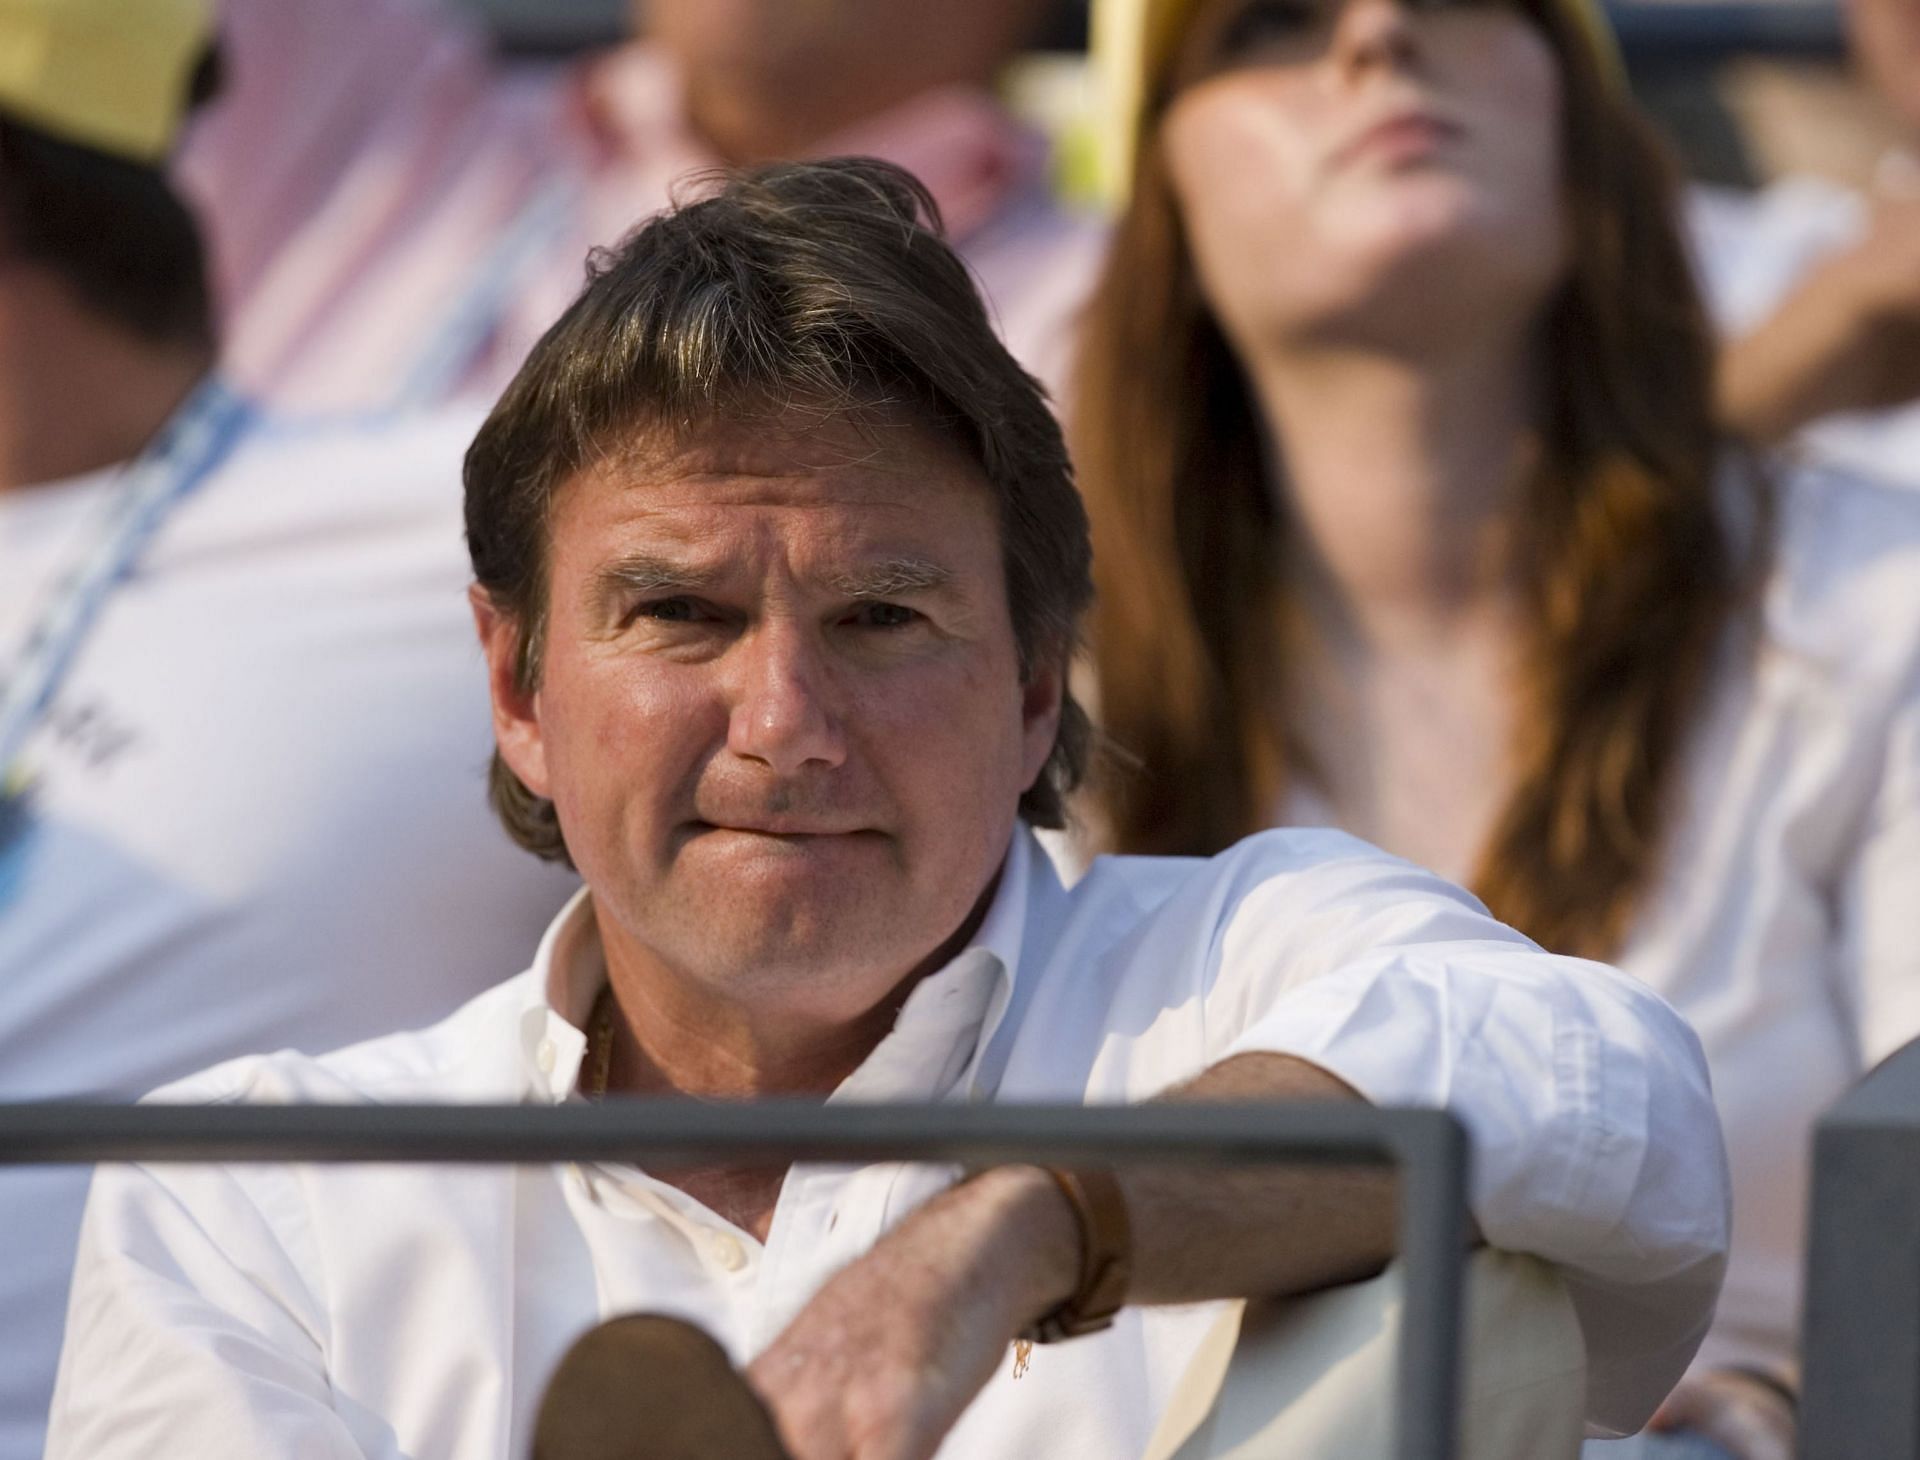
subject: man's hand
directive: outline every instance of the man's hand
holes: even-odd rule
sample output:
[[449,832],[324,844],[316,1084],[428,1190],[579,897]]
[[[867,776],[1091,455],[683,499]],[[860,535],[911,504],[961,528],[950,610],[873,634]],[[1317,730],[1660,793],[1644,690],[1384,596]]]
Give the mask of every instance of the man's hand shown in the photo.
[[1739,1460],[1793,1460],[1796,1436],[1795,1413],[1784,1397],[1755,1377],[1736,1370],[1716,1370],[1683,1380],[1652,1419],[1649,1428],[1657,1432],[1688,1430],[1713,1441]]
[[1858,243],[1820,263],[1763,324],[1722,351],[1718,383],[1719,409],[1725,425],[1759,443],[1778,442],[1812,421],[1837,412],[1888,408],[1920,398],[1920,200],[1903,195],[1878,202],[1868,233]]
[[[1071,1296],[1079,1280],[1081,1234],[1073,1210],[1052,1177],[1035,1166],[995,1168],[929,1202],[827,1283],[747,1372],[767,1402],[794,1460],[926,1460],[999,1364],[1009,1363],[1012,1338]],[[1132,1241],[1131,1302],[1160,1303],[1307,1292],[1376,1273],[1392,1253],[1397,1209],[1393,1175],[1370,1169],[1277,1167],[1215,1172],[1205,1179],[1177,1165],[1120,1171]],[[1352,1088],[1318,1067],[1286,1055],[1248,1052],[1225,1061],[1161,1098],[1192,1101],[1359,1100]]]
[[1071,1210],[1052,1179],[1034,1167],[1007,1167],[988,1172],[927,1203],[861,1258],[832,1277],[748,1371],[748,1378],[766,1400],[793,1460],[928,1460],[972,1398],[1008,1357],[1013,1336],[1070,1295],[1077,1280],[1080,1238]]

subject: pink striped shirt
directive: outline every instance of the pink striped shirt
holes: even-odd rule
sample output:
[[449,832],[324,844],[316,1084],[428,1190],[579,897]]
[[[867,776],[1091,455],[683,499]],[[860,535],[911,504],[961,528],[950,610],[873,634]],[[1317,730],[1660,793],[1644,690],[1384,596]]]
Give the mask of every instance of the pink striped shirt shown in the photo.
[[[501,62],[466,18],[426,0],[224,0],[222,26],[228,89],[191,132],[179,162],[180,181],[199,206],[210,237],[230,371],[239,381],[285,408],[347,410],[423,404],[451,394],[496,392],[580,286],[588,250],[614,242],[669,201],[677,182],[717,163],[684,123],[678,78],[667,56],[640,42],[572,63]],[[1052,202],[1045,143],[979,90],[954,88],[924,95],[821,144],[818,155],[859,153],[891,159],[917,173],[940,202],[951,236],[977,273],[1014,352],[1043,378],[1056,380],[1066,353],[1065,335],[1097,265],[1101,229]]]

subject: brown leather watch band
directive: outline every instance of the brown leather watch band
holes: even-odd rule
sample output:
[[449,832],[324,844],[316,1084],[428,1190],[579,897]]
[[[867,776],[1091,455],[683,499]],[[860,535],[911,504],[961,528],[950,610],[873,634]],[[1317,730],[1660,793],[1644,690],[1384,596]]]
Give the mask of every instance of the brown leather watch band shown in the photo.
[[1081,1235],[1081,1266],[1075,1292],[1019,1337],[1034,1343],[1051,1343],[1096,1332],[1109,1327],[1125,1302],[1132,1275],[1132,1237],[1125,1201],[1118,1181],[1109,1170],[1069,1170],[1044,1167],[1071,1204]]

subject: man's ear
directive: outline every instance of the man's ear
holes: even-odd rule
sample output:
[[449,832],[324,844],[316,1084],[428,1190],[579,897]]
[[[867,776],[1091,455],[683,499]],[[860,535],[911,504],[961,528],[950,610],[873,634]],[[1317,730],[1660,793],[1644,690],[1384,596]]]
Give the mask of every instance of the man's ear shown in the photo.
[[1030,789],[1038,779],[1052,753],[1059,727],[1065,691],[1066,671],[1062,665],[1052,664],[1036,668],[1022,688],[1023,752],[1023,788]]
[[516,618],[497,607],[484,588],[474,583],[467,594],[483,652],[487,660],[494,735],[501,758],[531,793],[549,798],[546,758],[539,717],[539,691],[521,689],[518,683],[517,667],[519,659],[522,627]]

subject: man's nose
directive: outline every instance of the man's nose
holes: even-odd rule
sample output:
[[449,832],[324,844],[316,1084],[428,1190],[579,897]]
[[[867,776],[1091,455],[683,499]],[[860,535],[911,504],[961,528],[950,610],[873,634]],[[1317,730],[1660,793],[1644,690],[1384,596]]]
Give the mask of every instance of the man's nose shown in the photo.
[[841,764],[846,754],[832,671],[820,646],[801,627],[790,624],[768,624],[755,629],[735,646],[737,676],[729,723],[728,748],[734,755],[761,762],[780,775],[792,775],[808,767],[830,768]]
[[1335,62],[1344,71],[1358,72],[1383,66],[1402,68],[1415,63],[1419,46],[1409,9],[1401,0],[1349,0],[1338,9],[1330,51]]

